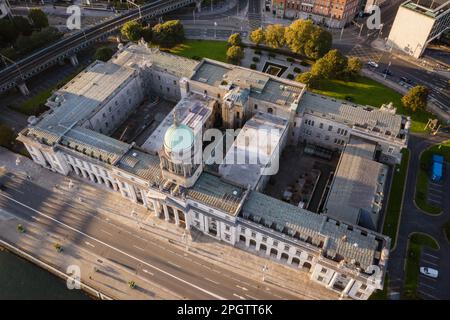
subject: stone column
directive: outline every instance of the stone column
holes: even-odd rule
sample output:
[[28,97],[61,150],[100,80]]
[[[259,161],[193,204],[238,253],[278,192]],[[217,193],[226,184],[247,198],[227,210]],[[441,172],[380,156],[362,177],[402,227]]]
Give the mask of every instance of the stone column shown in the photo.
[[184,212],[182,213],[184,213],[185,221],[185,229],[188,230],[190,229],[190,225],[189,221],[190,219],[188,213]]
[[349,283],[347,284],[345,288],[341,294],[341,297],[347,296],[349,291],[350,291],[355,282],[355,280],[354,279],[350,279]]
[[167,221],[169,221],[169,214],[168,210],[167,205],[163,204],[163,207],[165,219]]
[[335,272],[331,280],[327,286],[328,288],[332,287],[335,281],[339,274],[337,273],[339,272]]
[[175,224],[178,226],[180,226],[180,221],[178,211],[177,209],[173,209],[174,213],[175,220]]
[[94,175],[92,173],[88,172],[90,180],[93,182],[95,182]]
[[153,209],[155,213],[155,216],[159,217],[158,216],[158,205],[156,200],[155,199],[151,199],[152,205],[153,205]]

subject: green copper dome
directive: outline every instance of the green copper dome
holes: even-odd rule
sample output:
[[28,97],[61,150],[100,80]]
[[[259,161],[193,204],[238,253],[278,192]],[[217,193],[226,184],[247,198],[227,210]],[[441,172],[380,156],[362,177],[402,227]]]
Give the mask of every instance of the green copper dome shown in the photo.
[[189,149],[194,145],[194,134],[191,128],[183,124],[176,125],[172,124],[167,130],[164,137],[164,145],[167,150],[173,152],[179,152],[184,150]]

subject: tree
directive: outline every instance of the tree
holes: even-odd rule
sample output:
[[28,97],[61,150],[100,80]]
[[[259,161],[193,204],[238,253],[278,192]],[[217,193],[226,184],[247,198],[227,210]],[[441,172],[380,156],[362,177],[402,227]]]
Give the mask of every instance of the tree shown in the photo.
[[296,53],[301,54],[313,59],[317,59],[323,56],[331,49],[332,41],[332,34],[318,26],[314,25],[312,20],[296,20],[289,25],[286,29],[285,37],[286,43],[291,50]]
[[265,41],[267,45],[273,48],[279,48],[284,46],[285,44],[285,28],[283,25],[279,24],[274,24],[276,25],[270,25],[266,28],[265,33]]
[[184,30],[183,26],[179,20],[171,20],[164,23],[155,25],[152,29],[152,37],[153,41],[163,47],[169,48],[174,46],[182,42],[185,37]]
[[234,64],[238,64],[240,61],[244,56],[244,52],[241,46],[230,46],[232,47],[228,48],[226,55],[228,61]]
[[319,76],[323,78],[332,79],[336,79],[340,78],[345,75],[346,69],[347,71],[348,61],[347,57],[342,54],[339,50],[335,49],[330,51],[316,62],[311,69],[311,72],[315,75]]
[[332,35],[327,31],[315,25],[314,28],[310,35],[309,34],[310,38],[306,42],[304,49],[304,54],[308,57],[312,59],[317,59],[322,57],[328,52],[329,52],[332,46]]
[[428,88],[424,86],[416,86],[409,90],[409,92],[403,97],[402,98],[402,104],[407,108],[413,110],[411,111],[421,110],[425,110],[427,105],[427,101],[429,92]]
[[32,31],[33,31],[32,26],[29,22],[29,20],[21,16],[14,16],[13,19],[13,23],[17,29],[22,35],[27,36],[31,35]]
[[285,39],[286,43],[291,50],[295,53],[301,54],[305,54],[305,47],[310,38],[312,33],[314,29],[314,25],[312,20],[295,20],[291,25],[286,28]]
[[121,29],[121,35],[125,37],[131,41],[138,41],[141,37],[142,30],[142,26],[139,22],[135,21],[130,21],[126,23],[125,23]]
[[112,57],[113,53],[114,53],[112,49],[108,47],[101,47],[97,49],[95,53],[95,59],[107,62]]
[[141,34],[142,38],[147,42],[151,42],[152,41],[152,37],[153,33],[152,32],[152,28],[149,26],[147,26],[142,29]]
[[242,46],[242,41],[240,33],[234,33],[233,35],[232,33],[228,39],[228,45],[231,46]]
[[350,77],[354,77],[358,75],[359,75],[360,72],[363,66],[363,65],[360,59],[356,57],[352,57],[348,59],[347,72],[347,73]]
[[12,45],[15,41],[19,35],[19,33],[17,29],[11,21],[7,19],[0,19],[0,45]]
[[251,32],[250,36],[250,40],[257,46],[258,46],[265,41],[265,33],[263,29],[261,28],[259,28]]
[[28,18],[33,22],[33,26],[38,29],[40,29],[48,27],[49,25],[48,19],[46,14],[40,9],[31,9],[29,13],[28,14]]
[[319,79],[318,77],[314,75],[310,72],[305,72],[300,74],[296,77],[296,81],[300,82],[304,84],[308,87],[311,88],[315,86],[316,86],[317,82]]
[[47,44],[51,43],[60,38],[63,35],[55,28],[51,27],[47,27],[42,29],[43,30],[33,32],[30,36],[19,36],[16,42],[16,46],[18,50],[22,53],[27,53],[32,51]]
[[2,124],[0,124],[0,146],[8,148],[10,148],[12,143],[14,139],[14,131],[7,126]]

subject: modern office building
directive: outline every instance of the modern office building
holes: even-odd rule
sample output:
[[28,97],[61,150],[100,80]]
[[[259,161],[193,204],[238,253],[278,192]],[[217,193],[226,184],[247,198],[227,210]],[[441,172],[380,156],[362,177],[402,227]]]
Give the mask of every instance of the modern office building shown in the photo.
[[444,31],[450,27],[450,0],[407,0],[399,8],[388,38],[388,44],[393,47],[401,50],[408,54],[417,58],[421,57],[428,44],[433,40],[440,37]]
[[348,24],[358,14],[359,8],[359,0],[280,0],[272,0],[272,11],[278,18],[303,19],[311,19],[317,23],[323,24],[330,27],[337,28],[341,28]]
[[[273,260],[309,274],[310,279],[345,297],[365,300],[376,290],[382,288],[389,254],[390,238],[357,224],[358,219],[348,219],[344,211],[349,210],[351,217],[357,209],[366,210],[369,199],[362,199],[361,205],[344,198],[333,210],[330,195],[327,214],[317,214],[263,194],[260,190],[266,181],[266,170],[286,145],[306,142],[337,151],[344,150],[338,172],[348,176],[348,158],[361,158],[358,171],[351,176],[373,186],[366,187],[376,193],[378,186],[376,179],[365,179],[364,160],[395,164],[401,160],[401,149],[407,145],[409,119],[395,113],[395,109],[388,106],[378,109],[328,98],[307,92],[302,84],[260,72],[208,59],[199,62],[150,49],[145,43],[123,45],[109,62],[96,61],[54,94],[48,101],[49,111],[37,118],[31,117],[29,126],[20,133],[18,139],[23,142],[34,161],[44,167],[64,175],[75,175],[118,192],[124,197],[147,208],[149,213],[188,230],[194,228],[215,239]],[[233,152],[242,155],[242,149],[253,142],[245,139],[254,137],[259,129],[270,131],[267,149],[254,144],[249,150],[263,153],[263,158],[242,175],[246,168],[241,164],[223,166],[223,161],[215,172],[205,161],[205,146],[200,137],[218,124],[222,130],[215,129],[222,138],[226,129],[242,129],[228,149],[218,144],[209,150],[216,156],[223,151],[223,158],[229,160]],[[119,126],[144,102],[153,107],[155,95],[175,103],[175,107],[141,143],[127,143],[111,137],[111,133]],[[365,146],[362,152],[354,150],[360,143]],[[376,164],[373,173],[384,166]]]

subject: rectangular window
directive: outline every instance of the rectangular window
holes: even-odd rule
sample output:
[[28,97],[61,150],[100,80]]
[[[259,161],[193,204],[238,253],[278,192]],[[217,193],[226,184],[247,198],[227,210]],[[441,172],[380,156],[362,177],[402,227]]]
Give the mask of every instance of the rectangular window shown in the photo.
[[333,127],[333,126],[330,125],[328,128],[328,131],[332,131]]
[[326,268],[322,268],[321,271],[321,273],[326,273],[327,271],[327,269]]

